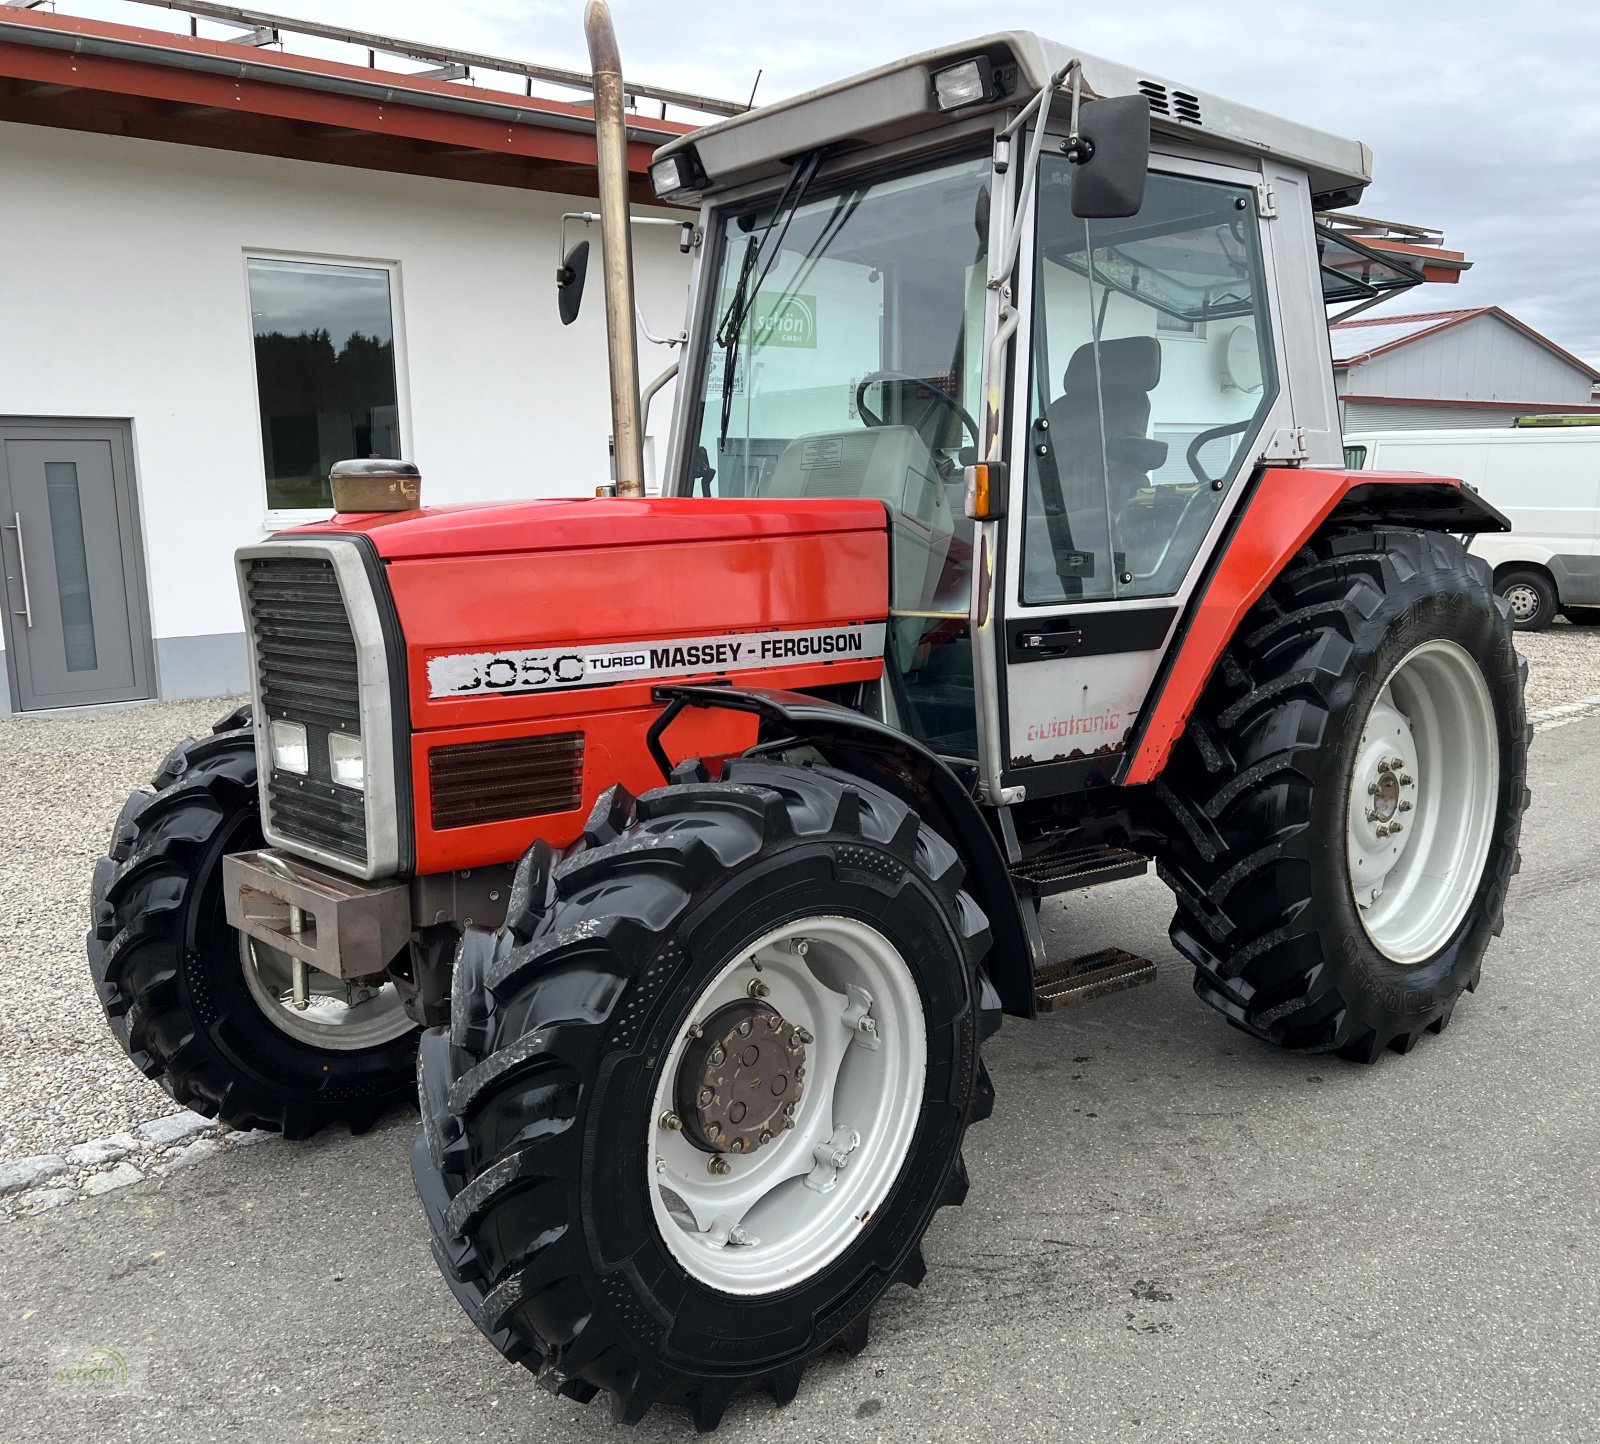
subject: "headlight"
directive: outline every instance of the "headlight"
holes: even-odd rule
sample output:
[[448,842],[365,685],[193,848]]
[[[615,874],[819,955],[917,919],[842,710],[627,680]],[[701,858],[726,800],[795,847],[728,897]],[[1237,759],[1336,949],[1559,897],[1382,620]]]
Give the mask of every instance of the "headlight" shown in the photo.
[[705,183],[705,177],[695,152],[688,149],[654,161],[650,167],[650,178],[655,195],[661,199],[697,189]]
[[946,112],[979,102],[996,98],[993,67],[989,58],[981,56],[943,69],[935,73],[932,79],[938,110]]
[[362,738],[341,732],[331,732],[328,737],[328,749],[331,779],[335,784],[357,790],[364,790],[365,763]]
[[307,729],[304,724],[282,719],[273,719],[269,726],[269,739],[272,765],[279,770],[306,776],[309,768]]

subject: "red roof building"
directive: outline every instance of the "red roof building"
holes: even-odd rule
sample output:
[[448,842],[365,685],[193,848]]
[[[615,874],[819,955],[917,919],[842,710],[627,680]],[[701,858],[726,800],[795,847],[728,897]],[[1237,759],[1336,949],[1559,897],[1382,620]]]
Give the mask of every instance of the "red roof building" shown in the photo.
[[1424,313],[1372,316],[1334,323],[1330,328],[1336,382],[1346,434],[1378,430],[1509,425],[1518,415],[1600,412],[1595,389],[1600,372],[1496,305]]

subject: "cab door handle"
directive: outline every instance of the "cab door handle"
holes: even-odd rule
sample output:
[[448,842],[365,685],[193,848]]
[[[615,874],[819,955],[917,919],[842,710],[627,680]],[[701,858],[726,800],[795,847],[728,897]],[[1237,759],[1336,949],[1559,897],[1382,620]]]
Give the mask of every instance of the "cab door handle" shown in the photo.
[[1082,630],[1072,627],[1056,629],[1045,629],[1021,632],[1017,637],[1017,645],[1022,649],[1032,651],[1067,650],[1080,644],[1083,639]]

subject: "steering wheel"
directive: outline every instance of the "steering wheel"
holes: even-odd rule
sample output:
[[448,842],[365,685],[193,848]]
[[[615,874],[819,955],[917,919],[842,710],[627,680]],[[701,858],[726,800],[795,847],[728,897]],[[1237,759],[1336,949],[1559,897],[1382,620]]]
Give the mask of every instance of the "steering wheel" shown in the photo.
[[1214,485],[1215,479],[1202,470],[1199,460],[1199,452],[1212,441],[1247,431],[1255,424],[1255,417],[1209,429],[1195,435],[1187,449],[1186,461],[1191,471],[1199,482]]
[[888,424],[865,404],[865,392],[871,385],[881,381],[892,380],[908,381],[929,391],[935,399],[954,412],[971,435],[975,446],[980,444],[979,427],[958,399],[942,388],[924,378],[897,371],[880,370],[867,375],[858,383],[855,394],[856,410],[868,427],[880,427]]

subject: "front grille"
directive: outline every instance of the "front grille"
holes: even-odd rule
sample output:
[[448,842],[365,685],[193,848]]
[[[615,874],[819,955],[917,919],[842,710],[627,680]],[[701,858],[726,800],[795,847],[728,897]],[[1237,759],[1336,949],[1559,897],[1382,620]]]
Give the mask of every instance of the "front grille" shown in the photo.
[[305,776],[272,770],[266,786],[270,828],[278,834],[316,846],[363,864],[368,860],[364,794],[332,783],[326,742],[330,730],[360,735],[360,700],[357,648],[332,561],[313,557],[255,557],[246,564],[245,587],[256,666],[263,731],[271,719],[289,719],[307,726],[309,771]]
[[428,762],[433,827],[441,830],[570,811],[578,807],[582,799],[583,734],[577,732],[453,745],[431,749]]

